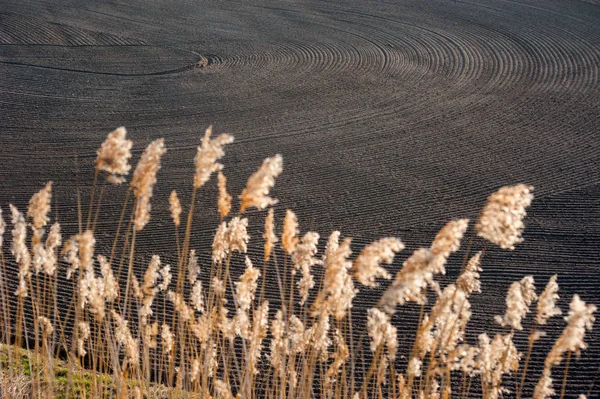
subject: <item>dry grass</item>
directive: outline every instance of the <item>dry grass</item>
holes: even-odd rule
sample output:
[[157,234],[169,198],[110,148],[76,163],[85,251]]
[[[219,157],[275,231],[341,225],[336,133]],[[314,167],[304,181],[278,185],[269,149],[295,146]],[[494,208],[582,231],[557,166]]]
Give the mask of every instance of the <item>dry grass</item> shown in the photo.
[[[385,237],[365,247],[353,258],[350,239],[332,231],[323,252],[319,253],[319,233],[301,233],[296,216],[288,209],[279,238],[272,208],[278,201],[268,196],[283,165],[280,154],[265,160],[241,193],[237,213],[231,214],[233,203],[219,162],[233,137],[224,133],[214,138],[209,127],[196,156],[194,182],[186,219],[176,191],[169,197],[173,221],[173,240],[177,249],[177,265],[172,268],[154,254],[143,277],[134,275],[135,242],[150,222],[153,189],[166,147],[162,139],[152,142],[141,157],[124,197],[123,207],[110,254],[95,254],[95,232],[105,184],[123,184],[130,170],[131,146],[123,127],[111,133],[98,151],[93,187],[85,213],[80,202],[78,233],[63,241],[58,221],[48,229],[53,184],[49,183],[31,199],[26,216],[11,205],[12,237],[9,249],[19,269],[18,275],[8,276],[4,250],[0,251],[2,267],[0,283],[2,330],[3,347],[0,392],[1,397],[141,397],[292,398],[467,398],[473,393],[486,399],[521,396],[532,351],[548,319],[562,313],[556,306],[558,287],[554,276],[539,297],[531,275],[509,286],[505,314],[495,319],[505,332],[491,336],[480,334],[478,342],[464,342],[473,297],[480,292],[479,276],[488,242],[511,251],[522,239],[523,221],[533,197],[533,187],[521,184],[502,188],[490,196],[473,228],[478,238],[461,254],[464,260],[458,281],[441,288],[438,276],[445,274],[447,260],[458,252],[469,225],[469,219],[450,220],[427,247],[420,248],[405,258],[401,269],[393,279],[384,265],[392,264],[405,245],[396,237]],[[534,398],[549,398],[560,385],[560,398],[565,395],[571,358],[587,347],[583,339],[594,321],[595,306],[586,304],[575,294],[566,321],[566,327],[549,352]],[[196,194],[217,171],[219,185],[218,211],[221,222],[215,232],[209,278],[199,279],[198,259],[190,243]],[[411,353],[398,354],[397,328],[391,321],[398,305],[421,308]],[[376,287],[391,279],[376,306],[368,310],[365,333],[354,331],[352,302],[360,290]],[[264,256],[257,260],[248,257],[247,209],[269,210],[265,217]],[[70,309],[58,311],[57,286],[72,286],[74,294]],[[265,300],[267,270],[274,275],[280,297],[270,303]],[[515,334],[528,334],[528,350],[522,354],[513,341]],[[524,333],[522,321],[535,310],[535,326]],[[245,272],[234,281],[232,265],[245,261]],[[553,375],[551,370],[566,357],[563,375]],[[8,292],[8,281],[20,281],[16,292]],[[5,223],[0,219],[0,238],[5,234]],[[116,281],[125,267],[126,281]],[[16,307],[11,305],[10,295],[17,295]],[[118,243],[124,243],[120,254],[116,251]]]

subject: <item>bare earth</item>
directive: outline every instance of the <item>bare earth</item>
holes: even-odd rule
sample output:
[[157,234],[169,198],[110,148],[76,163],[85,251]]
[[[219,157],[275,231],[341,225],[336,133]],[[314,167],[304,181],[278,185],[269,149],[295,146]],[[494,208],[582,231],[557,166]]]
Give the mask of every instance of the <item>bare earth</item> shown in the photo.
[[[586,301],[600,306],[600,7],[596,1],[548,0],[509,1],[505,0],[368,2],[363,0],[304,2],[276,1],[228,2],[136,0],[118,2],[5,0],[0,3],[0,205],[6,212],[9,201],[24,209],[29,197],[48,180],[54,180],[59,217],[67,233],[75,232],[75,185],[79,181],[87,198],[96,149],[110,130],[126,125],[138,155],[152,138],[165,137],[168,149],[153,200],[153,220],[140,237],[138,266],[140,274],[152,252],[167,258],[174,245],[166,198],[175,187],[185,203],[189,199],[195,149],[207,125],[235,134],[236,142],[228,148],[225,163],[232,193],[240,193],[248,176],[264,158],[277,152],[284,156],[285,170],[273,193],[282,201],[276,212],[281,221],[286,206],[296,210],[303,230],[313,229],[325,236],[334,228],[353,238],[357,248],[383,235],[399,236],[409,247],[391,269],[398,270],[411,249],[427,244],[449,218],[464,217],[475,219],[488,194],[503,185],[522,182],[534,185],[536,197],[526,220],[525,242],[511,253],[488,247],[482,276],[484,293],[475,300],[470,340],[504,310],[504,296],[510,282],[532,273],[540,289],[551,275],[558,272],[564,310],[576,291]],[[572,367],[570,393],[600,394],[600,327],[589,336],[590,347]],[[216,224],[214,181],[201,197],[192,244],[206,259]],[[125,189],[108,188],[101,218],[98,252],[107,252],[111,243],[102,234],[113,234]],[[547,349],[564,324],[556,319],[543,342]],[[401,340],[414,334],[414,321],[400,328]],[[260,217],[251,222],[256,240],[260,240]],[[362,295],[358,307],[371,306],[375,297]],[[459,259],[455,259],[447,274],[457,276]],[[534,354],[533,370],[543,362],[542,353]],[[399,318],[416,312],[412,309],[401,312]],[[79,177],[74,163],[78,154]]]

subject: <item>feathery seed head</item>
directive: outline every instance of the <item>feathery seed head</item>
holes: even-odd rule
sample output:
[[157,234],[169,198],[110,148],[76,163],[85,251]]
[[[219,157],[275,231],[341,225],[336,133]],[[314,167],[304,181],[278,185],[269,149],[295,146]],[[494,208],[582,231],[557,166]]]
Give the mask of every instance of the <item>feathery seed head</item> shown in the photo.
[[13,227],[12,234],[12,242],[11,251],[19,267],[19,286],[14,295],[21,297],[26,297],[28,294],[26,279],[30,278],[31,272],[30,268],[31,264],[31,256],[27,246],[26,240],[27,232],[26,223],[23,215],[14,205],[10,204],[9,206],[11,210]]
[[221,219],[225,218],[229,213],[231,209],[232,197],[227,191],[226,184],[227,180],[224,174],[219,170],[218,177],[218,187],[219,189],[218,208]]
[[496,322],[503,326],[509,326],[517,330],[523,330],[521,323],[522,320],[530,310],[529,307],[533,301],[538,298],[535,292],[534,280],[532,276],[526,276],[521,281],[511,284],[506,299],[507,308],[504,317],[496,316]]
[[284,339],[285,329],[285,324],[282,311],[280,309],[276,311],[275,317],[271,322],[270,328],[272,337],[271,342],[271,351],[269,357],[270,362],[276,372],[279,372],[284,363],[284,357],[288,355],[289,349],[288,340]]
[[461,290],[466,293],[467,297],[471,295],[471,293],[476,292],[481,292],[480,273],[482,270],[480,266],[482,252],[480,251],[471,257],[468,262],[463,272],[457,280],[457,287]]
[[247,218],[240,219],[238,216],[229,221],[229,223],[223,222],[218,227],[213,240],[213,245],[212,258],[215,263],[226,258],[228,254],[237,251],[245,254],[247,249],[247,244],[250,238],[247,232],[248,221]]
[[248,220],[247,218],[242,218],[236,217],[231,219],[228,225],[227,234],[228,249],[231,252],[237,251],[241,253],[246,253],[247,249],[247,244],[250,238],[247,232]]
[[561,335],[556,341],[547,357],[545,363],[547,369],[561,362],[563,354],[568,351],[573,352],[579,357],[580,351],[587,349],[587,344],[584,340],[586,330],[591,330],[595,319],[593,314],[597,309],[595,305],[588,305],[575,293],[570,304],[570,309],[568,315],[564,318],[568,323]]
[[246,268],[244,274],[240,277],[240,281],[235,283],[236,289],[236,303],[239,308],[245,311],[249,310],[252,304],[257,286],[257,281],[260,276],[260,271],[252,265],[250,258],[246,256],[245,260],[246,262]]
[[240,196],[241,203],[240,210],[240,214],[249,208],[254,207],[261,210],[277,203],[277,200],[269,197],[270,189],[275,185],[275,178],[283,171],[283,163],[282,156],[278,154],[270,158],[266,158],[260,168],[253,174],[249,178],[246,186]]
[[161,327],[161,335],[163,352],[167,354],[170,358],[172,355],[174,344],[174,337],[171,331],[170,332],[170,327],[167,323],[163,323]]
[[97,152],[96,170],[100,171],[104,171],[110,174],[107,180],[111,183],[118,184],[124,182],[124,176],[128,174],[131,168],[128,162],[131,156],[132,141],[126,139],[126,128],[120,127],[109,134]]
[[188,281],[190,284],[194,284],[200,272],[200,267],[198,264],[198,256],[197,258],[195,249],[191,249],[189,254],[188,261],[188,273],[187,277]]
[[215,396],[219,399],[235,399],[228,384],[223,381],[223,380],[218,379],[214,381],[214,386]]
[[167,291],[169,285],[172,279],[172,275],[170,271],[171,268],[170,265],[165,265],[159,272],[161,276],[162,280],[162,281],[158,286],[159,290],[165,292],[163,291]]
[[204,313],[205,312],[204,305],[204,300],[202,290],[202,283],[200,280],[196,280],[194,284],[192,289],[191,296],[191,302],[194,307],[196,311]]
[[78,249],[79,261],[82,267],[86,270],[93,270],[94,247],[96,242],[94,236],[93,231],[88,230],[83,233],[76,236],[78,243]]
[[321,314],[324,310],[339,320],[345,317],[347,311],[351,309],[352,305],[352,301],[358,291],[354,287],[353,281],[349,273],[352,263],[348,259],[352,252],[350,248],[351,239],[347,238],[339,245],[340,231],[333,231],[329,238],[324,256],[323,263],[326,269],[324,279],[324,286],[313,304],[313,315]]
[[155,296],[157,288],[155,288],[157,282],[159,277],[159,271],[161,266],[160,255],[152,255],[151,260],[147,269],[144,275],[144,281],[142,285],[141,289],[144,295],[148,295]]
[[151,209],[150,200],[153,194],[153,188],[157,180],[156,175],[161,166],[160,161],[166,150],[164,143],[164,139],[158,139],[149,144],[142,155],[135,169],[131,183],[136,198],[135,217],[135,227],[137,231],[141,231],[150,219],[150,211]]
[[469,220],[467,219],[461,219],[448,222],[438,233],[435,238],[430,247],[430,254],[433,256],[429,266],[433,274],[445,274],[445,265],[448,257],[459,249],[460,243],[467,228]]
[[2,216],[2,210],[0,207],[0,250],[2,250],[3,245],[4,235],[6,228],[6,224],[4,219]]
[[538,301],[537,308],[536,323],[541,325],[545,324],[549,318],[559,315],[563,312],[556,305],[556,301],[559,297],[558,293],[559,287],[556,281],[558,276],[556,274],[551,277],[544,290],[540,296]]
[[87,352],[86,353],[85,346],[85,341],[89,339],[90,335],[90,328],[89,323],[81,321],[77,324],[77,326],[79,331],[78,346],[78,355],[81,356],[85,356]]
[[390,316],[376,308],[372,308],[368,310],[367,323],[367,329],[370,340],[370,350],[375,353],[379,347],[385,344],[388,350],[388,356],[390,361],[394,361],[397,348],[397,328],[391,325]]
[[87,268],[79,282],[79,293],[81,300],[81,308],[83,309],[85,305],[89,305],[89,312],[95,316],[96,320],[103,320],[105,315],[105,295],[104,278],[95,278],[95,276],[93,268]]
[[533,399],[546,399],[551,397],[555,394],[555,390],[552,387],[552,382],[551,373],[550,369],[544,369],[542,376],[539,381],[535,388],[534,392]]
[[213,172],[222,170],[223,165],[217,162],[219,160],[225,155],[223,148],[224,145],[232,143],[234,141],[234,137],[228,134],[222,134],[211,140],[212,130],[212,125],[206,129],[205,134],[200,147],[198,147],[195,159],[195,165],[194,188],[198,189],[207,183]]
[[328,348],[332,345],[332,341],[329,335],[330,326],[329,315],[327,312],[322,312],[309,331],[310,336],[312,336],[312,345],[314,350],[319,356],[321,361],[325,361],[329,358]]
[[194,311],[188,307],[182,295],[178,293],[172,291],[168,291],[167,295],[169,300],[173,303],[175,309],[180,315],[183,321],[193,323],[194,321]]
[[98,254],[97,258],[101,266],[101,273],[103,277],[104,295],[104,299],[108,302],[113,302],[118,296],[119,291],[119,287],[117,282],[113,274],[112,269],[110,265],[104,256]]
[[355,260],[353,266],[354,276],[362,285],[373,287],[379,286],[375,281],[376,278],[390,279],[391,277],[387,270],[379,265],[384,262],[388,264],[392,263],[396,253],[404,249],[404,245],[398,238],[384,238],[372,243],[364,248]]
[[169,199],[170,211],[172,219],[176,227],[180,227],[180,217],[182,210],[181,204],[178,196],[176,190],[173,190],[170,195]]
[[433,284],[433,274],[429,268],[429,264],[432,258],[429,248],[419,248],[403,263],[402,269],[397,274],[394,281],[384,293],[382,297],[382,305],[386,312],[392,314],[395,310],[396,305],[402,305],[407,301],[412,301],[422,305],[427,301],[425,290],[427,286]]
[[309,292],[314,286],[314,280],[311,271],[312,266],[323,262],[313,257],[317,254],[318,249],[317,248],[319,238],[319,234],[314,232],[307,232],[297,246],[295,251],[292,255],[292,260],[295,270],[301,270],[302,276],[298,283],[301,299],[299,304],[303,305],[309,297]]
[[29,202],[27,213],[27,216],[32,219],[32,226],[34,230],[34,241],[39,241],[41,238],[41,229],[46,226],[47,222],[49,221],[48,214],[51,208],[52,188],[52,182],[48,182],[44,188],[37,193],[33,195]]
[[227,222],[222,222],[218,227],[215,234],[213,241],[212,248],[212,259],[214,263],[221,261],[226,258],[229,251],[227,236]]
[[133,338],[128,325],[128,321],[123,318],[123,317],[112,309],[111,313],[115,322],[115,338],[117,342],[125,348],[126,360],[128,364],[135,367],[139,364],[139,340]]
[[475,228],[477,235],[505,249],[514,250],[514,245],[523,241],[521,235],[524,228],[523,220],[526,215],[526,209],[530,204],[533,199],[533,187],[523,184],[519,184],[514,186],[505,186],[489,196],[487,202],[482,210]]
[[49,232],[46,240],[45,247],[43,263],[44,270],[47,275],[53,275],[56,269],[57,259],[56,250],[62,243],[61,228],[58,222],[52,225]]
[[53,326],[48,318],[43,316],[39,316],[38,318],[38,322],[41,326],[42,331],[43,335],[47,337],[48,336],[52,334],[54,330]]
[[295,250],[296,246],[298,242],[298,237],[299,231],[297,218],[294,212],[288,209],[285,216],[284,220],[282,238],[282,246],[286,253],[292,255]]
[[263,301],[257,308],[253,315],[253,326],[248,353],[248,357],[250,365],[254,374],[258,374],[257,364],[260,358],[262,349],[262,341],[267,337],[269,301]]
[[[267,216],[265,219],[265,228],[264,232],[263,237],[265,241],[264,248],[264,261],[265,263],[269,261],[274,245],[278,240],[278,238],[275,233],[274,220],[274,211],[271,207],[268,212]],[[1,241],[0,243],[0,249],[1,247]]]

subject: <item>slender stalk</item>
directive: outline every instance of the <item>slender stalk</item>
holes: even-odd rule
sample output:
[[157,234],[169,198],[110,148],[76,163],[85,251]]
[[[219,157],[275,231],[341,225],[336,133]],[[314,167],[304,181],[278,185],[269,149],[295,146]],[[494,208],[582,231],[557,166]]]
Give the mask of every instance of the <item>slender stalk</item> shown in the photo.
[[126,209],[132,190],[130,187],[127,191],[125,199],[123,204],[121,213],[117,229],[117,231],[114,238],[109,261],[109,265],[110,263],[111,265],[114,258],[116,247],[120,233],[120,232]]
[[101,207],[103,196],[105,189],[106,185],[106,181],[105,180],[102,184],[95,211],[95,214],[93,222],[91,229],[93,231],[95,231]]
[[563,399],[566,391],[566,386],[569,368],[572,352],[568,351],[565,368],[564,370],[561,389],[560,399]]
[[99,174],[99,170],[95,168],[94,175],[92,189],[91,193],[89,206],[88,211],[86,226],[87,231],[90,227],[91,219],[93,208],[95,194],[98,176]]
[[123,316],[124,319],[127,319],[128,305],[129,293],[132,282],[133,272],[133,266],[135,250],[135,244],[136,240],[137,230],[134,225],[129,257],[129,263],[124,301]]
[[524,364],[524,366],[520,383],[517,392],[516,399],[520,399],[525,381],[528,369],[531,354],[534,341],[533,342],[533,337],[535,330],[533,327],[529,335],[528,344],[528,349]]

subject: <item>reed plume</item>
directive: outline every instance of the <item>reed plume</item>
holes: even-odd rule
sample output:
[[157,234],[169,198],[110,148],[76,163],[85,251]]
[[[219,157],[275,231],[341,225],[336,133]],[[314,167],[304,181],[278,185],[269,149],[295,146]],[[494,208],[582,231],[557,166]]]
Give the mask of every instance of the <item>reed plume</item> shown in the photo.
[[180,223],[180,217],[182,210],[181,204],[178,196],[176,190],[173,190],[170,195],[169,200],[171,217],[176,227],[179,227]]
[[352,308],[352,301],[358,292],[355,288],[351,277],[349,271],[352,266],[352,262],[348,259],[352,252],[350,248],[351,238],[346,238],[339,244],[340,232],[335,230],[329,237],[323,260],[323,264],[325,268],[324,286],[313,304],[313,315],[318,315],[326,312],[332,315],[337,319],[341,319],[345,317],[347,312]]
[[231,195],[227,191],[226,182],[227,180],[224,174],[219,170],[218,177],[218,187],[219,189],[218,208],[221,219],[225,218],[229,213],[231,209],[231,205],[232,199]]
[[104,171],[108,173],[107,181],[114,184],[122,184],[125,180],[124,176],[128,174],[131,168],[129,164],[129,160],[131,156],[132,141],[126,139],[126,128],[120,127],[110,133],[97,151],[96,166],[96,170],[100,171]]
[[240,213],[244,213],[249,208],[254,207],[261,210],[277,203],[277,200],[269,197],[270,189],[275,185],[275,178],[283,171],[283,160],[281,155],[278,154],[272,157],[266,158],[263,162],[260,168],[249,178],[246,186],[243,190],[240,196],[241,203],[240,208]]
[[9,206],[11,210],[13,227],[12,234],[12,242],[11,251],[18,265],[19,271],[19,284],[15,294],[20,297],[25,297],[28,295],[27,280],[31,277],[31,272],[30,268],[31,264],[31,256],[26,244],[27,232],[26,223],[23,215],[14,205],[10,204]]
[[523,241],[521,235],[523,231],[524,227],[523,219],[526,215],[526,209],[530,204],[533,199],[533,187],[523,184],[519,184],[514,186],[505,186],[489,196],[487,202],[482,210],[475,228],[479,236],[505,249],[513,250],[515,245]]
[[265,242],[264,247],[264,261],[265,263],[269,261],[272,252],[275,244],[278,242],[278,238],[275,233],[274,220],[274,212],[272,208],[269,211],[265,220],[264,232],[263,237]]
[[150,200],[153,194],[153,188],[157,180],[156,175],[161,166],[160,161],[166,150],[163,139],[159,139],[150,143],[142,155],[134,172],[131,183],[136,198],[136,202],[134,223],[136,231],[141,231],[150,219],[150,211],[151,209]]
[[[491,195],[481,211],[455,283],[446,283],[445,272],[460,263],[451,259],[460,249],[470,223],[468,219],[448,220],[430,243],[401,258],[404,245],[398,238],[384,237],[352,252],[352,240],[332,231],[322,252],[317,231],[300,232],[295,212],[286,209],[280,238],[275,231],[275,208],[269,208],[264,220],[263,249],[248,234],[262,216],[244,213],[249,209],[263,210],[278,202],[269,194],[283,168],[280,154],[266,159],[250,177],[240,196],[240,212],[231,216],[231,202],[220,162],[224,146],[234,140],[228,133],[212,138],[209,126],[196,155],[192,191],[183,241],[179,236],[182,207],[175,189],[167,200],[175,232],[177,269],[161,262],[170,254],[152,255],[142,278],[136,271],[135,235],[150,221],[150,204],[165,148],[163,139],[149,143],[134,172],[121,213],[121,222],[130,209],[131,221],[124,237],[119,237],[120,221],[110,258],[95,254],[97,242],[102,250],[104,233],[94,233],[102,198],[92,201],[97,177],[105,171],[108,182],[121,183],[128,174],[131,144],[123,127],[111,132],[98,151],[87,224],[63,243],[62,233],[73,227],[71,223],[49,225],[52,182],[33,196],[26,213],[34,235],[28,240],[26,217],[12,205],[12,260],[18,265],[17,317],[12,321],[13,303],[8,299],[7,266],[1,250],[0,299],[2,303],[2,342],[20,344],[23,336],[28,347],[31,398],[61,396],[55,365],[65,353],[69,364],[66,396],[107,397],[144,397],[289,398],[360,399],[389,397],[396,399],[466,398],[480,392],[483,399],[522,396],[533,347],[544,333],[537,328],[559,313],[557,276],[553,276],[537,299],[532,275],[510,285],[504,315],[495,318],[507,331],[497,335],[480,334],[477,342],[471,342],[468,332],[473,294],[482,291],[481,273],[487,240],[509,250],[522,241],[523,219],[532,199],[532,187],[526,185],[506,186]],[[554,395],[552,368],[566,359],[560,397],[564,397],[570,361],[588,346],[584,336],[592,327],[596,306],[587,304],[575,295],[564,330],[551,349],[534,392],[535,399]],[[218,217],[212,248],[190,247],[196,192],[218,171]],[[362,320],[352,305],[359,293],[355,283],[375,288],[400,268],[376,304],[372,303]],[[395,308],[412,303],[421,309],[411,352],[399,353],[400,343],[410,335]],[[15,377],[21,357],[12,349],[0,357],[0,397],[7,379]],[[539,299],[524,363],[519,349],[524,319]],[[57,300],[66,287],[74,290],[71,305],[60,308]],[[129,260],[124,296],[120,294],[122,266]],[[206,271],[200,268],[201,259],[210,253],[212,262]],[[0,250],[6,227],[0,212]],[[257,257],[263,259],[262,272],[253,264]],[[266,283],[277,280],[278,290],[266,288]],[[131,191],[135,197],[134,209],[127,206]],[[157,249],[165,248],[157,235]],[[114,250],[122,243],[120,258]],[[238,278],[243,259],[246,268]],[[113,261],[120,267],[113,273]],[[170,284],[177,273],[177,284]]]
[[319,234],[314,232],[307,232],[302,238],[292,255],[292,260],[294,267],[294,274],[296,270],[300,270],[302,277],[297,283],[301,299],[300,300],[300,305],[303,305],[307,301],[310,291],[315,285],[314,279],[311,273],[312,266],[323,263],[321,261],[315,258],[318,248]]
[[52,182],[48,182],[43,189],[42,189],[37,193],[33,195],[29,202],[27,213],[27,217],[32,218],[32,228],[34,232],[33,241],[34,245],[40,241],[43,233],[42,229],[46,226],[48,221],[49,221],[48,214],[51,208],[52,188]]
[[379,286],[375,281],[376,278],[390,279],[391,277],[387,270],[379,265],[384,262],[388,264],[392,263],[396,253],[404,250],[404,245],[398,238],[383,238],[378,241],[366,246],[355,260],[353,266],[354,277],[363,285],[373,287]]
[[299,231],[297,218],[294,212],[288,209],[285,216],[283,225],[282,240],[282,246],[286,253],[290,255],[294,253],[296,246],[298,242],[298,237]]
[[557,281],[557,276],[556,274],[551,277],[544,290],[540,295],[537,306],[536,323],[540,325],[546,324],[549,318],[560,315],[562,312],[556,305],[556,301],[560,298],[557,293],[559,289]]
[[586,330],[591,330],[595,319],[593,315],[598,308],[594,305],[587,305],[576,293],[571,300],[568,316],[564,318],[568,323],[559,338],[557,339],[545,360],[543,374],[535,388],[534,395],[534,399],[544,399],[554,395],[555,392],[552,386],[551,369],[562,362],[564,353],[568,353],[567,363],[563,380],[563,386],[561,396],[564,396],[564,392],[566,380],[571,353],[575,353],[579,357],[581,350],[587,349],[587,343],[584,341]]
[[529,307],[533,301],[537,299],[537,296],[535,292],[534,280],[532,276],[526,276],[520,281],[511,284],[506,299],[507,308],[504,317],[496,316],[495,321],[502,326],[510,326],[511,328],[519,331],[523,329],[521,322],[526,315],[530,311]]
[[201,188],[209,180],[212,173],[222,170],[223,165],[217,162],[219,160],[224,156],[224,145],[232,143],[234,140],[233,136],[226,134],[222,134],[211,140],[212,130],[212,125],[206,129],[200,148],[198,147],[195,159],[195,165],[194,188],[197,189]]

